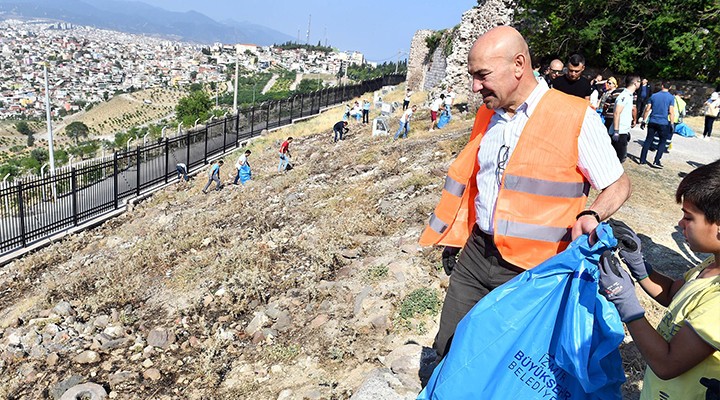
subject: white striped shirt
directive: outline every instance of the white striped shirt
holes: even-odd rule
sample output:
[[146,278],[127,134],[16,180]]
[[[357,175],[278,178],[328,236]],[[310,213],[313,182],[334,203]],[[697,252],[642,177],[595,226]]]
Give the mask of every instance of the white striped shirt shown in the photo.
[[[511,117],[502,109],[496,109],[481,143],[478,153],[479,172],[476,177],[478,193],[475,199],[476,221],[480,229],[489,234],[493,234],[494,215],[499,189],[498,177],[496,175],[499,153],[503,145],[509,147],[508,160],[517,144],[525,125],[542,97],[549,89],[547,83],[542,79],[523,104],[518,107],[515,115]],[[611,140],[604,125],[595,111],[588,107],[578,140],[578,168],[595,190],[602,190],[620,178],[624,171],[611,144]]]

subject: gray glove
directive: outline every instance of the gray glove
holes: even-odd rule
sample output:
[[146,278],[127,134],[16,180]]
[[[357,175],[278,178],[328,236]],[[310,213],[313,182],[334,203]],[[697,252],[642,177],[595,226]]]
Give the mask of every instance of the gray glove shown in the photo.
[[621,266],[619,261],[611,251],[607,250],[602,255],[600,259],[599,272],[600,272],[599,283],[600,293],[604,295],[608,300],[614,304],[621,318],[622,322],[627,323],[643,317],[645,312],[639,302],[635,293],[633,280]]
[[447,246],[443,249],[442,258],[442,262],[443,268],[446,274],[446,275],[450,276],[457,262],[457,256],[460,251],[460,248]]
[[652,266],[644,260],[642,252],[640,239],[634,231],[622,221],[611,219],[608,222],[613,231],[613,234],[618,241],[619,256],[627,265],[633,278],[639,281],[648,277],[652,271]]

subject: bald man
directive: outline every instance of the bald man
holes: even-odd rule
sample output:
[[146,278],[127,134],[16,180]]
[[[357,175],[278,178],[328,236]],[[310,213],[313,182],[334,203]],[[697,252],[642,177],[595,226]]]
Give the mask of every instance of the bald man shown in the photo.
[[563,74],[564,65],[562,61],[558,59],[555,59],[551,61],[548,73],[545,77],[547,83],[551,86],[552,81]]
[[[443,261],[454,262],[453,248],[463,248],[450,278],[434,348],[441,358],[447,353],[456,325],[482,297],[518,274],[537,265],[561,251],[576,237],[593,231],[600,221],[612,215],[630,195],[630,184],[616,156],[604,126],[587,101],[548,88],[547,83],[534,79],[527,43],[514,28],[502,26],[488,31],[475,42],[468,56],[468,71],[472,78],[472,91],[483,95],[484,106],[478,110],[470,141],[450,167],[440,201],[420,240],[421,245],[447,245]],[[590,207],[586,207],[589,185],[601,191]]]

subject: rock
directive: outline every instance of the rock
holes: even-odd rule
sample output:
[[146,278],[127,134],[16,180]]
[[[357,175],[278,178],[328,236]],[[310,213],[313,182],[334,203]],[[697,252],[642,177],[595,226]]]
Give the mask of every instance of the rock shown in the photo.
[[162,376],[159,370],[155,368],[150,368],[143,372],[143,378],[147,380],[156,381],[160,380]]
[[272,329],[274,329],[280,332],[284,332],[288,330],[292,325],[292,321],[289,312],[283,310],[277,317],[277,321],[272,325]]
[[150,359],[146,359],[142,362],[142,366],[145,368],[149,368],[153,366],[154,364]]
[[102,333],[113,339],[120,338],[124,336],[125,336],[125,334],[124,327],[120,325],[109,325],[104,329]]
[[100,356],[97,352],[89,350],[85,350],[73,358],[73,361],[79,364],[89,364],[96,363],[100,361]]
[[75,311],[70,303],[66,301],[60,301],[52,310],[52,312],[60,316],[68,316],[75,315]]
[[388,329],[388,319],[387,315],[383,314],[375,316],[371,319],[371,324],[375,329],[383,331]]
[[277,399],[278,400],[289,400],[293,398],[293,394],[292,390],[288,389],[284,389],[286,390],[281,391]]
[[362,312],[363,308],[363,303],[369,294],[372,288],[370,286],[366,286],[356,297],[355,299],[353,313],[356,317]]
[[317,316],[310,322],[310,327],[311,329],[315,329],[321,326],[326,323],[329,319],[329,316],[326,314],[321,314]]
[[418,252],[419,250],[418,246],[415,244],[406,244],[402,246],[401,245],[400,249],[403,253],[412,254],[414,254]]
[[358,249],[343,249],[341,252],[341,256],[345,258],[350,259],[358,258],[360,254]]
[[30,320],[28,323],[29,326],[37,326],[41,328],[48,324],[57,324],[61,322],[61,317],[57,316],[50,316],[52,317],[39,318],[35,318]]
[[166,348],[175,341],[175,336],[172,332],[162,328],[155,328],[149,332],[147,339],[147,343],[148,345],[165,349]]
[[32,330],[27,333],[21,338],[21,344],[26,351],[28,351],[34,347],[39,345],[42,341],[41,337],[38,333]]
[[59,382],[54,387],[50,389],[50,394],[53,399],[57,400],[61,398],[65,392],[67,392],[70,388],[75,386],[82,382],[83,378],[79,375],[73,375]]
[[407,400],[416,398],[414,397],[402,396],[395,391],[391,386],[390,380],[395,385],[399,385],[399,381],[393,377],[391,372],[385,368],[379,368],[372,371],[358,389],[354,393],[350,400]]
[[74,400],[78,399],[89,400],[101,400],[107,398],[107,393],[103,387],[95,383],[87,383],[83,384],[74,386],[65,392],[59,400]]
[[99,315],[93,322],[93,326],[101,329],[105,329],[108,325],[110,321],[110,317],[106,315]]
[[262,329],[264,325],[268,322],[268,316],[263,312],[256,312],[254,317],[248,325],[244,330],[244,331],[248,336],[252,336],[261,329]]
[[57,364],[59,357],[57,353],[53,352],[48,355],[46,359],[46,365],[51,367]]

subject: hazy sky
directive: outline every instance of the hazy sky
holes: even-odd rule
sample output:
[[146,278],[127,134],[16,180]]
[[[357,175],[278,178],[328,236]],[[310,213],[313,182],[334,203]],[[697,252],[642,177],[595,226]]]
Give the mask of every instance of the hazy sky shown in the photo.
[[417,30],[451,28],[460,22],[462,13],[477,5],[477,0],[357,0],[353,1],[323,0],[138,0],[171,11],[184,11],[195,10],[219,21],[230,19],[248,21],[275,29],[296,39],[300,30],[301,43],[305,43],[309,17],[311,14],[310,44],[316,44],[320,40],[324,45],[326,33],[328,44],[343,50],[362,52],[368,60],[382,62],[395,60],[400,49],[406,53],[400,58],[406,58],[412,37]]

